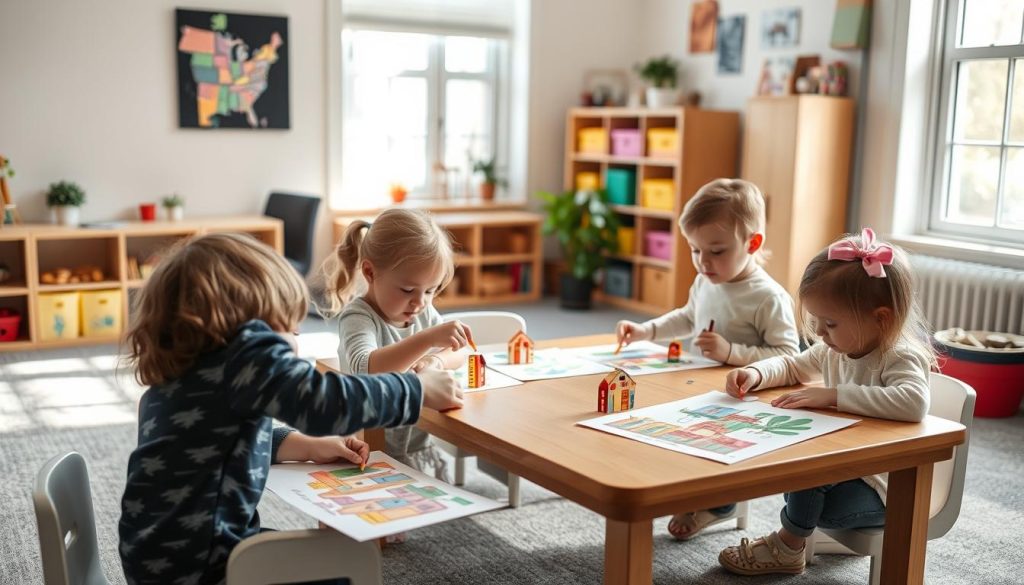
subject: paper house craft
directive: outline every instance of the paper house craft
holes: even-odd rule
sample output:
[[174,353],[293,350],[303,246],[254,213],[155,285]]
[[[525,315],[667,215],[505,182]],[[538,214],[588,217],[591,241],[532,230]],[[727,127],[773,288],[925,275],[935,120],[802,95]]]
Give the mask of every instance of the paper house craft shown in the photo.
[[486,384],[485,375],[486,367],[486,363],[483,356],[479,354],[473,354],[468,356],[468,388],[481,388]]
[[682,347],[680,341],[672,341],[668,347],[667,361],[670,363],[679,363],[682,351]]
[[634,406],[636,382],[626,372],[620,369],[616,369],[605,377],[599,384],[598,401],[598,410],[603,413],[613,413],[632,409]]
[[509,339],[507,351],[509,364],[528,364],[533,362],[533,349],[534,344],[533,340],[520,330]]

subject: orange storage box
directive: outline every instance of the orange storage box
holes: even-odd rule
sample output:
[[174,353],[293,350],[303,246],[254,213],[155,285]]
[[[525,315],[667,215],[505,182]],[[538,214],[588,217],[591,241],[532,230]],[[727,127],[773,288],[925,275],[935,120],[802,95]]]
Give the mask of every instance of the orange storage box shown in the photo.
[[79,337],[79,292],[73,290],[72,292],[50,293],[39,293],[38,298],[38,313],[39,317],[38,330],[40,340],[73,339]]
[[598,127],[596,128],[583,128],[578,131],[578,140],[577,151],[581,153],[604,154],[608,154],[608,132],[603,128]]
[[600,187],[599,175],[595,172],[586,171],[577,173],[575,179],[575,187],[577,191],[586,190],[598,190]]
[[81,304],[81,333],[83,337],[103,337],[120,335],[122,328],[122,294],[119,289],[107,290],[85,291],[80,292]]
[[671,179],[644,179],[641,184],[641,205],[647,208],[665,210],[671,211],[674,210],[675,196],[675,182]]
[[647,155],[651,157],[674,157],[679,155],[678,144],[678,131],[674,128],[650,128],[647,132]]

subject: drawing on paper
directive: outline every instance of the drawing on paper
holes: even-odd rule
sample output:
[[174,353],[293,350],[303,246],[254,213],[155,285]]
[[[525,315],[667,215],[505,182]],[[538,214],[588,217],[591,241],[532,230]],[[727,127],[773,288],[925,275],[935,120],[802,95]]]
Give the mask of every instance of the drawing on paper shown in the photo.
[[[488,364],[484,367],[487,369],[483,385],[476,387],[471,386],[469,368],[467,359],[467,365],[462,366],[456,370],[452,370],[457,383],[465,392],[473,392],[515,386],[523,384],[518,380],[510,377],[494,370]],[[484,356],[477,354],[473,354],[478,356],[483,360]]]
[[635,342],[624,348],[616,355],[614,346],[600,346],[580,348],[573,351],[584,359],[626,371],[632,376],[720,366],[720,363],[710,359],[681,352],[678,357],[667,348],[651,342]]
[[604,365],[555,348],[533,351],[533,362],[523,364],[508,364],[508,352],[498,352],[487,354],[486,357],[489,369],[494,370],[521,381],[525,381],[556,378],[587,375],[610,372],[612,368]]

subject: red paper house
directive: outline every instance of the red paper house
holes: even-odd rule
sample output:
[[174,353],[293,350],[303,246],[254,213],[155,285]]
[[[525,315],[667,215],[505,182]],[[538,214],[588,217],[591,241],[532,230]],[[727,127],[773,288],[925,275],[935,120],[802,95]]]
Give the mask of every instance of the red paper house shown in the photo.
[[667,361],[670,363],[679,363],[682,351],[682,347],[680,341],[673,341],[668,345],[668,350]]
[[599,384],[598,403],[598,411],[605,413],[611,413],[629,410],[634,407],[636,382],[626,372],[620,369],[616,369],[605,377]]
[[473,354],[468,356],[468,388],[481,388],[486,384],[485,375],[486,367],[486,363],[483,356],[479,354]]
[[533,348],[534,344],[533,340],[520,330],[510,338],[507,348],[509,364],[528,364],[533,362]]

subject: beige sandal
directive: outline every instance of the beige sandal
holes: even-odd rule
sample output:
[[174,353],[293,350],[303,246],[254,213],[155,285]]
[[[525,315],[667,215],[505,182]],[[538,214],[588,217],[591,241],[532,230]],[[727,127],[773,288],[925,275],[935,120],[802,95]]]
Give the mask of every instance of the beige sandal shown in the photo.
[[727,570],[738,575],[789,574],[803,574],[805,567],[805,561],[804,550],[792,551],[783,543],[775,531],[767,536],[759,538],[752,542],[743,537],[739,546],[728,547],[720,552],[719,562]]
[[668,525],[668,531],[673,538],[680,541],[687,541],[697,537],[705,528],[736,518],[736,508],[730,513],[724,516],[719,516],[708,510],[702,510],[695,512],[682,513],[674,515]]

